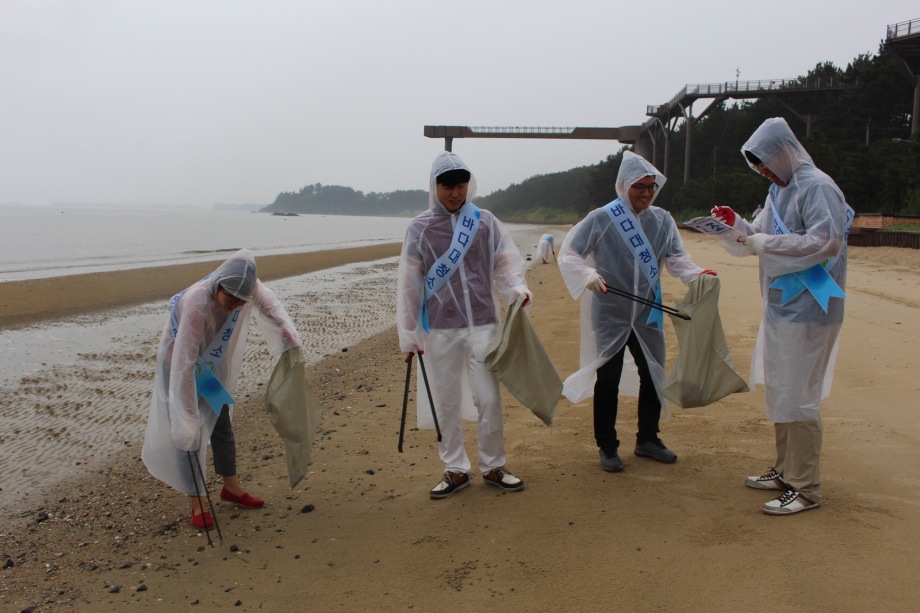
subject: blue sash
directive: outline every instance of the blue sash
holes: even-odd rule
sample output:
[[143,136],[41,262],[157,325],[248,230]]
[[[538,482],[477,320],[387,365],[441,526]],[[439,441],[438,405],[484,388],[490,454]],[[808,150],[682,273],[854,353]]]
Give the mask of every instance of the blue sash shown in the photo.
[[[195,374],[196,388],[199,396],[203,397],[215,413],[219,415],[224,404],[232,404],[236,402],[214,373],[217,371],[224,356],[225,348],[232,337],[241,309],[237,308],[231,314],[225,326],[221,331],[212,341],[203,355],[198,358],[195,363]],[[173,338],[176,338],[178,330],[178,319],[175,312],[176,303],[185,292],[185,289],[170,300],[170,325]]]
[[[805,270],[782,275],[775,279],[770,288],[780,289],[782,293],[782,303],[783,307],[802,292],[807,289],[826,313],[829,305],[829,299],[833,297],[846,298],[845,294],[828,272],[836,264],[837,258],[833,257],[823,261]],[[771,203],[769,212],[771,217],[774,235],[790,234],[789,230],[776,211],[775,204],[777,186],[773,184],[770,188]],[[847,203],[844,241],[846,241],[855,213]]]
[[449,249],[434,262],[426,275],[420,318],[422,326],[426,332],[430,332],[428,317],[427,304],[429,298],[442,288],[453,274],[458,270],[477,233],[481,217],[481,210],[471,202],[466,202],[457,213],[457,220]]
[[[655,293],[655,302],[662,304],[662,299],[658,259],[637,218],[630,208],[622,203],[621,199],[617,199],[603,207],[609,216],[623,241],[632,252],[636,261],[646,276]],[[663,329],[663,313],[660,309],[651,308],[647,323],[656,325],[659,329]]]

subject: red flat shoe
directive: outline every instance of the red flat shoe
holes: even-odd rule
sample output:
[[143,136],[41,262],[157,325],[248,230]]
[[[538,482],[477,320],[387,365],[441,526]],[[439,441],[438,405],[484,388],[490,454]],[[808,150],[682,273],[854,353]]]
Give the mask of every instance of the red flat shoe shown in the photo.
[[214,523],[212,518],[209,512],[205,512],[196,515],[192,511],[191,518],[191,522],[193,526],[199,529],[202,529],[214,527]]
[[250,493],[245,493],[240,496],[238,496],[229,491],[226,487],[223,487],[220,493],[220,499],[232,503],[245,508],[260,508],[264,506],[264,501],[249,494]]

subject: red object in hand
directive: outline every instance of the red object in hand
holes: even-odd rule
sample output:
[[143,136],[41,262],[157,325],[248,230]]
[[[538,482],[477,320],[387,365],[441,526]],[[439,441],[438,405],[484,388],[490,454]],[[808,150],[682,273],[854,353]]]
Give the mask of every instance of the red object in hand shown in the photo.
[[699,276],[705,275],[718,276],[716,272],[712,270],[708,269],[706,269],[701,272]]
[[730,207],[720,206],[712,207],[711,214],[712,216],[729,226],[733,227],[736,219],[736,213]]

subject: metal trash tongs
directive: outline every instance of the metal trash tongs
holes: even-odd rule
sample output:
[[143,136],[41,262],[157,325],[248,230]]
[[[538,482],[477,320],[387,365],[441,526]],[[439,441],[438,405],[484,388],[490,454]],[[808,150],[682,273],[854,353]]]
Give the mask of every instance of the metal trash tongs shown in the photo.
[[608,285],[605,283],[605,287],[607,291],[619,296],[627,298],[639,303],[662,311],[666,313],[688,321],[692,319],[690,316],[672,307],[658,303]]

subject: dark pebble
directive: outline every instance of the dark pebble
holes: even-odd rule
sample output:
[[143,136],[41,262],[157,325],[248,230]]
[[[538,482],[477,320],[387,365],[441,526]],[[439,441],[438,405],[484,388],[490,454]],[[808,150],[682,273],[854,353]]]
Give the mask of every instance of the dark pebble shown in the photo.
[[232,552],[234,553],[239,551],[239,547],[236,545],[234,544],[230,546],[230,552]]
[[313,511],[314,511],[315,507],[311,504],[307,504],[302,508],[300,512],[303,513],[309,513]]
[[4,569],[11,568],[15,566],[15,564],[12,559],[7,559],[4,563],[2,568]]
[[136,591],[139,592],[143,592],[147,591],[148,587],[144,584],[140,584],[142,585],[139,585]]

